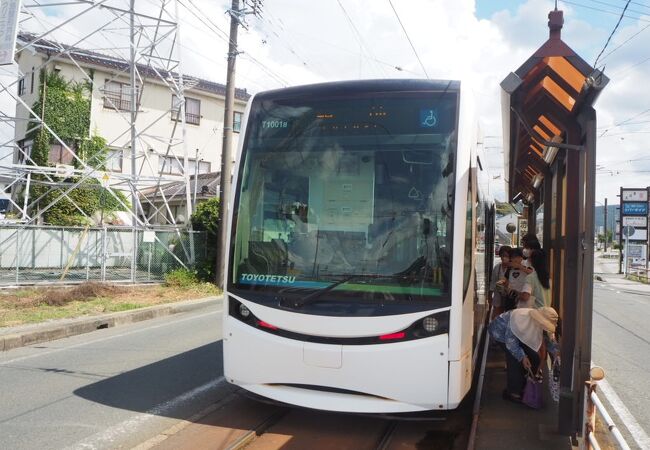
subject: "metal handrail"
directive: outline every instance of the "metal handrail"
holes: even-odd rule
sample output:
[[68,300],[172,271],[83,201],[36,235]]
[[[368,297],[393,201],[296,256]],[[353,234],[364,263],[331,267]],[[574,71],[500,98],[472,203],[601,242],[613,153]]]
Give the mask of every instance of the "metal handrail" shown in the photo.
[[585,398],[584,425],[583,434],[585,450],[601,450],[595,435],[595,414],[597,410],[605,422],[609,431],[620,448],[624,450],[631,450],[625,439],[598,397],[596,391],[598,382],[604,379],[605,374],[603,369],[599,367],[593,367],[590,372],[590,380],[585,383],[585,389],[586,393]]

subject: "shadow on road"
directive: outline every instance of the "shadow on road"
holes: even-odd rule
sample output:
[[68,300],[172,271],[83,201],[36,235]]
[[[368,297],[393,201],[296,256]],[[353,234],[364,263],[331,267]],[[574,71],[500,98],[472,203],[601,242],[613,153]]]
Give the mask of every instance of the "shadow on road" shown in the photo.
[[74,394],[87,400],[116,408],[138,412],[152,412],[172,417],[184,416],[181,412],[175,413],[176,408],[162,408],[161,405],[200,387],[212,382],[223,374],[222,353],[222,342],[218,341],[174,356],[106,379],[75,390]]

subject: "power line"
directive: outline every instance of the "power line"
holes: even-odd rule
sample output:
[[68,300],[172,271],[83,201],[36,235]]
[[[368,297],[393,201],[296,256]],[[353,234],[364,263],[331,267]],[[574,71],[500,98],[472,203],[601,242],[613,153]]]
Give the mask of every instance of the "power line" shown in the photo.
[[[583,8],[600,12],[618,16],[619,14],[618,12],[605,10],[601,8],[594,7],[568,0],[559,0],[566,4]],[[642,22],[646,23],[650,23],[650,20],[645,19],[636,16],[624,15],[625,18],[633,19]]]
[[600,57],[603,53],[607,47],[613,36],[617,30],[621,22],[630,3],[630,0],[627,0],[626,4],[614,28],[607,39],[605,44],[603,48],[598,55],[593,65],[594,68],[597,68],[597,64]]
[[389,3],[408,41],[421,67],[427,79],[430,78],[411,40],[393,4],[391,0],[388,0]]
[[649,108],[645,110],[617,123],[611,127],[607,128],[603,131],[599,137],[603,137],[611,128],[615,128],[627,123],[633,120],[650,112],[650,108]]
[[[179,0],[179,4],[185,8],[189,12],[218,37],[229,44],[230,40],[229,36],[217,25],[208,17],[202,17],[196,13],[181,1]],[[266,73],[282,85],[286,87],[289,83],[280,76],[274,72],[267,66],[249,54],[243,54],[244,59],[248,59],[256,64]],[[193,7],[199,11],[201,11],[193,2],[192,0],[187,0]]]
[[[324,41],[316,38],[307,34],[296,32],[296,34],[308,39],[312,40],[320,44],[329,46],[340,51],[345,52],[351,54],[355,54],[357,53],[347,48],[335,45],[330,42]],[[398,65],[374,58],[364,55],[365,59],[370,59],[378,63],[396,70],[400,72],[406,72],[415,75],[420,75],[420,73],[414,71],[408,70]]]
[[[362,51],[366,51],[370,57],[369,59],[374,60],[376,59],[372,53],[370,49],[365,43],[361,34],[354,23],[350,16],[344,7],[340,0],[337,0],[337,2],[344,14],[354,32],[355,37],[359,44]],[[385,71],[384,71],[383,67],[377,65],[376,67],[379,67],[380,71],[385,75]]]
[[[616,9],[616,13],[617,13],[622,9],[624,9],[624,7],[600,0],[589,0],[593,3],[599,4],[605,6],[611,7]],[[630,9],[627,10],[631,13],[633,13],[642,15],[646,15],[650,13],[646,11],[641,11]],[[633,1],[628,3],[633,4]],[[641,6],[645,6],[647,9],[648,7],[644,5]]]
[[[644,3],[637,2],[635,1],[631,1],[630,4],[640,6],[645,8],[650,9],[650,6]],[[620,9],[622,6],[612,4],[612,6],[616,7]],[[627,1],[625,0],[619,0],[622,2]],[[594,1],[596,0],[591,0]]]
[[622,47],[638,36],[640,34],[647,29],[650,28],[650,24],[646,25],[642,29],[635,33],[623,42],[603,56],[602,61],[606,59]]

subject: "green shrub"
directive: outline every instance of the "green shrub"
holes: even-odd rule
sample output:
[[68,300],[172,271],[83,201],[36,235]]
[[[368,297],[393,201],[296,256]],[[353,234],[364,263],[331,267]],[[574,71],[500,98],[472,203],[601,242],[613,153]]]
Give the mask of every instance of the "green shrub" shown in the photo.
[[205,261],[197,265],[197,272],[200,279],[206,281],[213,281],[215,277],[217,254],[217,245],[219,237],[219,211],[220,201],[218,197],[214,197],[199,204],[191,217],[192,226],[195,231],[205,231],[207,234],[206,244],[207,248]]
[[196,271],[183,268],[179,268],[165,274],[165,285],[173,287],[190,287],[195,285],[199,283],[199,280]]

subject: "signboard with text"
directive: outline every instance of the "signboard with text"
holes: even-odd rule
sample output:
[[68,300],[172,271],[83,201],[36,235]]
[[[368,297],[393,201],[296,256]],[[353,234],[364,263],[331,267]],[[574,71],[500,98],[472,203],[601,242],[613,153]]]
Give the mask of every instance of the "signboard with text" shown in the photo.
[[623,215],[628,215],[647,216],[648,212],[648,203],[634,202],[630,203],[622,203],[623,209]]
[[0,4],[0,65],[10,65],[14,63],[14,55],[16,43],[18,16],[20,11],[21,0],[3,0]]
[[623,219],[623,225],[626,226],[632,226],[636,228],[643,228],[647,227],[647,217],[643,216],[624,216]]
[[521,246],[521,240],[528,232],[528,223],[527,219],[519,218],[518,221],[518,245]]
[[631,190],[622,190],[622,201],[643,202],[648,202],[648,193],[647,189],[637,189]]

